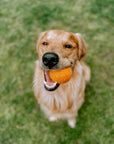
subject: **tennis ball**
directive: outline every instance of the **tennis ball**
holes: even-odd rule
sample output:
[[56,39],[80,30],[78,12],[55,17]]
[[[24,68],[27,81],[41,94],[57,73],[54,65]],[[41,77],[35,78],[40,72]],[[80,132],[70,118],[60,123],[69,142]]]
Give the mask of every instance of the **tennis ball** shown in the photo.
[[69,67],[59,70],[50,70],[49,73],[50,77],[53,81],[59,83],[57,84],[62,84],[70,80],[70,79],[72,75],[72,69]]

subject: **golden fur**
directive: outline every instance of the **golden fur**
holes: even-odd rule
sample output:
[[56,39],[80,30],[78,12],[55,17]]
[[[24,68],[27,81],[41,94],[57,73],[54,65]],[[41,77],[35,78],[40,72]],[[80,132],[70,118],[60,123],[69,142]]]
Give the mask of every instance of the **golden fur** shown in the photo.
[[[39,60],[36,61],[36,66],[34,80],[34,93],[36,98],[41,106],[42,109],[46,114],[49,118],[51,122],[52,121],[62,118],[67,119],[69,124],[71,127],[75,127],[75,118],[79,109],[82,105],[84,101],[84,93],[86,84],[90,79],[90,70],[88,66],[83,62],[81,60],[82,57],[85,56],[86,52],[86,48],[85,43],[81,35],[77,33],[75,34],[66,31],[60,30],[48,30],[50,31],[43,32],[40,37],[37,44],[37,51],[39,55]],[[60,59],[59,64],[56,68],[61,69],[67,66],[69,66],[72,68],[73,74],[71,78],[68,82],[65,83],[60,85],[56,90],[51,92],[44,89],[44,72],[42,68],[42,57],[45,52],[53,52],[58,54]],[[68,44],[72,45],[72,49],[68,49],[64,48],[64,44]],[[44,41],[48,42],[47,46],[42,45],[42,41],[43,43]]]

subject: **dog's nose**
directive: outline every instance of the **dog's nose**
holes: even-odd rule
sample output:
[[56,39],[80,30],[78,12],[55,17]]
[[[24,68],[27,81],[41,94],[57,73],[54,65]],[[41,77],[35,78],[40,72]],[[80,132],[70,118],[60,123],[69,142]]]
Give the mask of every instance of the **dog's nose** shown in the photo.
[[55,53],[45,53],[42,58],[43,64],[49,68],[50,69],[56,65],[59,61],[59,58],[57,54]]

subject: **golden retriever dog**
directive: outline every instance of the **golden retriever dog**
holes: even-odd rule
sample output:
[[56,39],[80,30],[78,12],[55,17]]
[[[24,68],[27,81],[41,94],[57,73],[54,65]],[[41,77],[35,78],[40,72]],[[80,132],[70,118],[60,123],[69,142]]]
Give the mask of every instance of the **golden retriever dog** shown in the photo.
[[[39,60],[36,61],[36,66],[34,80],[34,93],[37,100],[41,107],[41,108],[48,117],[49,121],[55,121],[59,119],[65,119],[67,120],[70,127],[74,128],[76,124],[76,118],[78,111],[84,102],[85,93],[84,95],[84,93],[86,84],[90,79],[90,70],[88,66],[81,60],[86,54],[86,47],[85,42],[80,33],[72,33],[67,31],[61,30],[49,30],[42,33],[41,34],[38,40],[37,45],[37,51],[39,56]],[[72,71],[72,75],[71,79],[67,82],[62,84],[58,84],[58,83],[53,81],[50,77],[49,72],[50,69],[54,70],[58,70],[66,68],[67,67],[71,67]]]

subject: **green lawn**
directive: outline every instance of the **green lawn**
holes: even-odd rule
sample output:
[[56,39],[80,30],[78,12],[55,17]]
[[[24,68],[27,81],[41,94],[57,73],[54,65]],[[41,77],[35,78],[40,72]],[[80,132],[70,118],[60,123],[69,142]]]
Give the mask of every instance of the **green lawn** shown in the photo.
[[[114,127],[113,123],[114,119],[113,115],[114,107],[113,99],[114,73],[113,65],[114,59],[113,47],[114,41],[112,36],[114,31],[113,26],[114,19],[113,18],[114,13],[113,8],[113,0],[38,0],[0,0],[0,144],[113,144],[114,140],[112,130]],[[34,97],[32,86],[32,82],[34,73],[35,61],[37,58],[36,48],[36,43],[39,33],[49,29],[62,29],[73,32],[80,32],[86,40],[88,49],[88,53],[84,59],[86,63],[90,66],[92,73],[91,83],[86,87],[86,98],[83,107],[80,109],[76,128],[72,129],[68,126],[66,121],[62,121],[50,123],[42,112]]]

